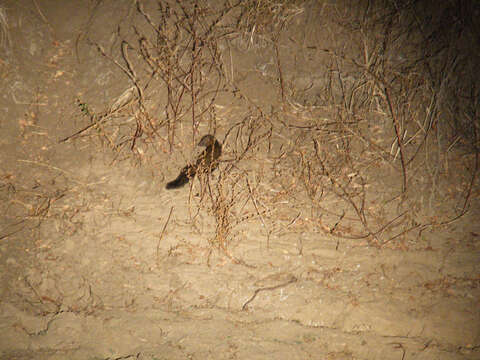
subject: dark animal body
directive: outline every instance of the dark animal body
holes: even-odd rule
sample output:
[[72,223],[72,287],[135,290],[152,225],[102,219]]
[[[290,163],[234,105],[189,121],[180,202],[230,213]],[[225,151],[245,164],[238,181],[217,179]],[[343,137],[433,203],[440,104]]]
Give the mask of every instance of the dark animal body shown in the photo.
[[200,154],[195,163],[186,165],[181,171],[177,178],[166,185],[166,189],[177,189],[187,184],[197,173],[202,172],[206,173],[214,170],[218,165],[218,159],[221,155],[222,145],[217,141],[213,135],[204,135],[197,146],[204,146],[205,150]]

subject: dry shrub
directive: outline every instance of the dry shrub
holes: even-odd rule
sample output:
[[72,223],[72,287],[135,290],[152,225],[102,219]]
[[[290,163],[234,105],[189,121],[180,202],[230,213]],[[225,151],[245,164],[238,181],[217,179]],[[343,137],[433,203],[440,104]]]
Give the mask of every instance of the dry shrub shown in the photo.
[[[479,5],[459,0],[442,3],[432,2],[361,2],[354,7],[348,2],[333,5],[328,2],[317,3],[324,13],[320,27],[333,38],[331,44],[315,46],[316,55],[327,60],[324,80],[313,101],[298,101],[309,92],[285,77],[284,60],[298,55],[285,53],[282,38],[291,19],[305,13],[306,3],[266,1],[225,3],[169,1],[154,8],[140,2],[136,2],[134,26],[119,29],[120,57],[116,59],[107,54],[101,45],[92,41],[101,55],[107,57],[127,75],[132,85],[105,113],[98,115],[88,113],[92,123],[75,135],[94,127],[112,148],[129,156],[129,150],[137,150],[139,140],[148,146],[156,138],[167,139],[171,150],[180,125],[189,122],[193,145],[200,124],[207,124],[212,133],[216,133],[217,125],[214,104],[221,91],[237,93],[238,89],[226,79],[219,42],[239,39],[248,45],[260,43],[275,55],[276,79],[282,106],[271,110],[269,117],[254,105],[249,118],[234,125],[226,133],[223,143],[229,143],[231,158],[222,165],[218,185],[205,184],[210,202],[209,208],[217,221],[216,237],[211,242],[219,248],[227,249],[232,227],[241,222],[238,203],[251,199],[251,211],[273,232],[274,223],[285,222],[275,231],[284,231],[295,223],[336,236],[367,239],[372,244],[382,245],[433,225],[445,224],[462,216],[468,211],[474,189],[478,165],[479,93],[475,72],[479,64]],[[457,149],[466,154],[462,190],[456,197],[457,205],[453,211],[430,221],[419,221],[419,214],[432,212],[441,195],[440,183],[448,179],[448,161],[458,159]],[[256,146],[268,139],[269,143],[274,139],[278,146],[267,154],[272,158],[271,194],[264,184],[254,184],[240,165],[257,151]],[[388,176],[401,179],[400,183],[382,183]],[[298,221],[306,208],[311,214]],[[282,214],[283,209],[290,210],[289,215]],[[253,105],[244,96],[247,106]],[[343,33],[342,42],[336,39]]]
[[[250,183],[250,175],[248,171],[241,169],[240,164],[245,161],[253,159],[259,148],[264,146],[272,134],[272,129],[264,115],[260,113],[233,125],[227,132],[225,138],[229,144],[229,159],[224,161],[217,180],[212,185],[206,177],[204,184],[208,190],[206,194],[209,201],[207,207],[214,217],[216,222],[215,236],[211,241],[212,245],[226,251],[230,240],[233,235],[232,230],[238,225],[254,216],[263,217],[258,207]],[[245,205],[251,201],[252,206],[245,211]]]
[[[134,19],[127,25],[118,29],[119,56],[113,56],[105,50],[105,46],[89,38],[88,43],[97,48],[100,55],[107,58],[127,76],[131,85],[120,97],[114,100],[108,110],[100,114],[87,114],[92,124],[73,135],[77,136],[94,127],[100,130],[100,134],[115,151],[122,151],[126,153],[137,150],[137,141],[148,144],[167,135],[171,150],[177,136],[177,126],[190,120],[193,144],[200,124],[208,122],[211,129],[216,127],[213,104],[219,92],[224,91],[226,85],[217,40],[223,35],[217,25],[229,11],[231,7],[216,9],[207,2],[186,1],[171,1],[155,4],[136,2]],[[61,141],[69,140],[73,137],[69,136]]]
[[[480,11],[480,7],[471,2],[457,1],[440,4],[428,2],[364,2],[355,10],[340,6],[331,9],[332,28],[347,30],[353,37],[349,52],[339,47],[320,49],[332,59],[331,75],[316,106],[295,105],[295,110],[310,121],[307,126],[290,126],[309,140],[300,152],[301,170],[299,174],[314,207],[336,216],[325,229],[333,235],[366,239],[381,246],[414,230],[420,231],[430,225],[446,224],[463,216],[469,210],[478,167],[478,143],[479,115],[478,88],[473,70],[479,66],[479,24],[474,15]],[[428,204],[443,202],[444,195],[438,186],[449,179],[448,160],[458,161],[460,154],[471,154],[465,168],[460,164],[463,189],[455,199],[457,203],[452,212],[439,216],[432,222],[418,222],[418,212],[428,213]],[[401,187],[387,189],[381,184],[387,168],[392,168],[402,178]],[[326,209],[320,200],[325,201],[324,194],[333,195],[344,205]],[[378,189],[389,190],[390,199],[378,199]],[[361,226],[351,228],[348,218]],[[319,142],[335,146],[325,146],[319,151]],[[387,211],[387,204],[397,211]],[[371,166],[378,168],[372,175]],[[309,135],[313,130],[317,136]]]

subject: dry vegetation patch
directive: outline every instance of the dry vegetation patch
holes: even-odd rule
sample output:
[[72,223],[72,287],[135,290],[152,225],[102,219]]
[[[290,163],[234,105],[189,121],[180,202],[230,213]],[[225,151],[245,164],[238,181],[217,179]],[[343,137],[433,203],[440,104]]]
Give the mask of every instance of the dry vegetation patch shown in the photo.
[[[281,219],[278,199],[306,197],[298,207],[311,209],[303,221],[334,236],[364,239],[379,246],[404,238],[414,230],[417,235],[427,227],[448,223],[461,217],[468,210],[474,187],[478,164],[478,95],[474,72],[477,56],[470,56],[470,45],[475,43],[476,22],[467,14],[474,12],[475,6],[448,4],[438,7],[426,3],[397,6],[388,3],[374,4],[367,2],[354,11],[342,5],[308,4],[310,10],[322,13],[327,22],[322,24],[306,24],[326,30],[325,44],[317,44],[314,37],[303,37],[304,47],[298,54],[287,53],[289,25],[303,15],[304,7],[295,2],[278,3],[263,1],[219,4],[172,2],[156,7],[138,2],[132,10],[135,25],[119,27],[116,51],[108,54],[103,45],[89,38],[89,42],[127,76],[132,85],[102,115],[91,114],[87,104],[79,103],[80,109],[91,122],[86,127],[63,140],[69,140],[95,128],[105,144],[125,157],[141,157],[153,143],[168,141],[168,153],[172,152],[178,137],[191,136],[193,145],[201,127],[225,134],[223,140],[229,147],[230,153],[215,189],[209,188],[212,213],[217,220],[216,242],[224,248],[231,224],[240,222],[233,205],[250,201],[251,210],[265,226],[268,219]],[[239,91],[229,72],[235,71],[228,59],[228,48],[243,44],[253,48],[259,46],[271,49],[273,56],[273,80],[278,86],[279,102],[264,110],[256,107],[246,93]],[[430,221],[424,221],[434,209],[432,203],[444,196],[436,185],[461,169],[462,177],[455,186],[462,188],[453,209]],[[262,199],[256,199],[255,185],[250,183],[241,163],[252,156],[272,164],[272,168],[261,171],[276,173]],[[252,109],[236,122],[227,121],[228,111],[219,112],[215,104],[221,93],[238,94],[240,106]],[[301,57],[308,58],[309,52],[327,59],[328,68],[314,70],[315,61],[299,61]],[[387,198],[379,196],[399,177],[403,183]],[[314,71],[309,83],[303,86],[295,80],[310,68]],[[267,180],[264,174],[255,174],[257,183]],[[456,161],[462,151],[464,164]],[[455,155],[454,171],[450,163]],[[295,223],[294,216],[286,222]]]
[[[105,9],[115,9],[112,3],[99,1],[92,5],[90,16],[71,48],[80,65],[88,51],[122,78],[123,89],[102,108],[79,90],[74,107],[76,129],[58,139],[58,146],[76,150],[92,149],[89,166],[97,172],[91,178],[37,158],[21,159],[26,176],[6,170],[0,174],[1,241],[22,234],[36,239],[39,265],[27,270],[13,298],[27,310],[47,321],[18,327],[30,337],[48,334],[56,320],[73,314],[87,316],[107,310],[135,313],[146,308],[172,312],[197,311],[203,322],[236,313],[233,322],[242,328],[269,320],[300,324],[313,331],[328,329],[353,334],[379,332],[381,336],[402,336],[415,343],[424,332],[444,340],[449,336],[435,333],[435,319],[422,328],[431,300],[452,296],[467,303],[479,284],[472,265],[478,249],[478,235],[472,227],[468,266],[449,263],[449,249],[434,249],[424,235],[429,231],[450,230],[478,214],[480,97],[476,72],[480,63],[480,7],[473,2],[362,1],[354,5],[348,1],[132,1],[111,34],[96,31],[96,26],[106,20]],[[183,189],[169,192],[163,189],[165,181],[196,157],[198,139],[209,132],[223,144],[220,165],[212,174],[200,174]],[[352,351],[340,344],[330,353],[331,359],[373,355],[360,344]],[[455,341],[435,347],[439,352],[478,351],[478,344],[456,345]],[[371,313],[370,303],[380,298],[400,314]],[[0,7],[0,47],[9,46],[7,21]],[[303,335],[301,343],[328,348],[315,335]],[[395,342],[394,347],[405,356],[407,350]],[[421,262],[409,250],[423,252]],[[358,264],[349,263],[348,253],[358,259]],[[160,319],[166,329],[175,321]],[[426,263],[433,267],[415,274]],[[34,172],[33,184],[24,180]],[[406,251],[399,261],[397,249]],[[400,299],[408,296],[413,305]]]

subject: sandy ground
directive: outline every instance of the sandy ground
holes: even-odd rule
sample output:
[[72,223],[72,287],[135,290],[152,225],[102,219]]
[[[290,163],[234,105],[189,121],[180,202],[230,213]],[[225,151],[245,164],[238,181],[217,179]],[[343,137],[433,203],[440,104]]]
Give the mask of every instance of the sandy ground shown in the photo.
[[[404,223],[415,229],[395,238],[404,228],[386,228],[374,238],[355,238],[362,228],[350,208],[331,195],[328,178],[314,186],[299,179],[325,178],[307,158],[318,151],[328,154],[327,162],[347,157],[335,135],[326,142],[322,132],[304,131],[313,115],[302,110],[326,84],[325,74],[333,61],[321,48],[346,48],[350,33],[325,27],[330,2],[307,3],[289,12],[279,47],[282,73],[280,86],[275,49],[260,35],[226,37],[217,45],[225,76],[220,81],[212,70],[204,88],[220,86],[213,103],[193,126],[190,115],[178,120],[174,133],[159,125],[156,136],[139,136],[133,149],[127,135],[135,131],[135,106],[127,106],[100,125],[60,142],[90,124],[92,114],[103,114],[132,89],[132,82],[122,69],[121,38],[131,36],[133,24],[141,28],[142,19],[132,1],[59,1],[4,1],[9,23],[9,37],[1,52],[0,190],[2,211],[0,227],[0,358],[5,359],[228,359],[480,359],[480,233],[478,187],[473,187],[469,212],[449,224],[424,226],[455,217],[455,207],[468,179],[465,157],[451,157],[448,172],[436,186],[437,197],[424,190],[433,186],[421,167],[411,184],[410,200],[397,201],[402,184],[401,172],[365,150],[349,157],[362,166],[362,180],[345,167],[336,167],[330,177],[351,179],[352,188],[368,190],[365,209],[375,215],[369,224],[377,230],[404,211],[412,211]],[[195,145],[201,135],[214,132],[224,146],[221,167],[209,177],[178,190],[168,191],[164,187],[199,150]],[[158,125],[165,119],[165,87],[154,79],[144,102],[150,121]],[[283,99],[294,86],[304,89],[287,110]],[[389,148],[388,128],[380,125],[377,145]],[[148,3],[143,11],[155,13],[155,2]],[[314,116],[329,117],[319,105]],[[354,82],[355,70],[343,74]],[[361,140],[352,149],[361,148]]]

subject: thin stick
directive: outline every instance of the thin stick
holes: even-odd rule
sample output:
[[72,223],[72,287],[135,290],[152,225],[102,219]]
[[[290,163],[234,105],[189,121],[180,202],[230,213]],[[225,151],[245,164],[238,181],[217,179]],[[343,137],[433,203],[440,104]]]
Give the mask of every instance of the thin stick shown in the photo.
[[261,221],[267,232],[267,249],[269,249],[270,230],[264,221],[263,217],[260,212],[258,208],[257,203],[252,191],[251,187],[249,183],[248,178],[246,178],[246,181],[247,185],[250,195],[251,198],[257,213],[260,218]]
[[284,85],[284,81],[282,72],[281,67],[280,58],[277,41],[275,41],[274,45],[277,61],[277,65],[280,83],[281,89],[281,95],[283,104],[285,105],[285,100],[286,100],[285,96]]
[[39,7],[36,1],[37,0],[33,0],[33,2],[37,10],[40,15],[40,16],[47,25],[52,33],[55,39],[55,32],[53,27],[47,19]]
[[46,167],[62,172],[66,174],[72,175],[74,174],[70,172],[59,168],[51,165],[34,161],[28,160],[19,159],[18,161],[21,162],[38,165],[41,166]]
[[90,124],[78,131],[58,141],[58,143],[62,143],[67,141],[77,136],[91,128],[97,125],[98,125],[101,120],[100,120]]
[[172,206],[169,213],[168,217],[165,223],[159,238],[157,245],[156,252],[157,262],[157,266],[160,267],[158,261],[159,263],[159,252],[160,242],[163,237],[164,234],[167,226],[171,217],[174,207]]
[[387,87],[385,85],[384,89],[385,99],[389,107],[389,110],[393,120],[396,135],[399,146],[401,162],[402,165],[403,181],[402,191],[404,194],[407,190],[407,177],[405,161],[404,152],[403,142],[400,133],[400,127],[397,119],[393,110],[393,107],[390,98],[389,92]]
[[288,281],[284,283],[275,286],[269,287],[267,287],[256,289],[253,295],[250,299],[246,301],[242,307],[242,311],[245,311],[247,307],[247,305],[255,299],[257,295],[260,291],[274,290],[279,288],[284,287],[288,285],[297,281],[297,279],[295,276],[291,276],[293,277]]

